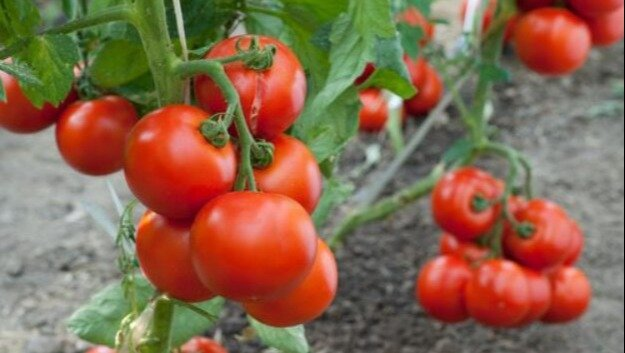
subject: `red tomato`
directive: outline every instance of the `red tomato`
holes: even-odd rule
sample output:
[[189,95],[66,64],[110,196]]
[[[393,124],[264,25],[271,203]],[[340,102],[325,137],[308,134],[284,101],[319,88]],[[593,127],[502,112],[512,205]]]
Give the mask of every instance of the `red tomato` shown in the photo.
[[372,63],[368,63],[365,68],[362,74],[356,79],[355,83],[357,86],[361,85],[367,81],[375,72],[376,68],[374,64]]
[[490,260],[479,267],[466,287],[466,300],[468,312],[476,321],[487,326],[498,327],[513,327],[517,325],[527,316],[531,309],[531,303],[528,279],[523,269],[513,262],[504,260]]
[[567,2],[574,11],[580,15],[584,17],[597,17],[603,16],[609,13],[613,13],[625,5],[624,0],[567,0]]
[[181,347],[181,353],[229,353],[222,345],[211,339],[203,337],[195,337],[186,343]]
[[469,316],[466,308],[464,295],[465,289],[472,275],[469,265],[463,260],[454,256],[441,256],[426,264],[418,277],[415,295],[417,299],[425,311],[431,316],[440,321],[448,323],[457,323],[467,320]]
[[489,174],[474,167],[465,167],[449,173],[438,182],[432,194],[432,209],[435,220],[443,230],[452,234],[462,241],[472,241],[485,234],[493,227],[500,213],[500,207],[492,206],[480,212],[476,211],[473,206],[474,200],[478,197],[491,201],[496,201],[501,195],[503,191],[500,182]]
[[571,227],[570,221],[566,213],[560,206],[545,200],[531,200],[526,207],[515,214],[516,219],[520,222],[533,224],[535,231],[529,238],[525,239],[510,227],[506,231],[504,237],[504,246],[507,254],[522,264],[536,270],[542,270],[562,264],[570,253],[572,244]]
[[338,272],[336,260],[332,252],[323,241],[319,239],[316,259],[311,272],[306,278],[304,282],[286,296],[275,300],[255,303],[248,303],[244,304],[245,309],[251,316],[267,325],[275,327],[290,327],[310,322],[321,316],[330,306],[336,295],[338,283]]
[[568,254],[564,263],[564,265],[569,266],[575,265],[580,259],[584,249],[585,243],[585,238],[582,230],[578,223],[572,220],[570,224],[571,229],[570,231],[571,241],[571,245],[567,254]]
[[362,107],[359,116],[360,124],[360,131],[378,132],[383,130],[387,123],[389,116],[389,111],[388,104],[381,90],[372,88],[360,92],[360,99],[363,106]]
[[420,27],[423,31],[424,37],[421,39],[420,44],[421,46],[425,46],[434,39],[435,33],[435,25],[429,21],[427,17],[422,14],[417,8],[411,6],[399,15],[399,21],[407,24],[413,27]]
[[623,7],[613,12],[607,13],[595,18],[586,18],[585,21],[589,25],[592,35],[593,44],[596,46],[609,46],[614,44],[623,39],[625,31],[624,26],[625,7]]
[[528,285],[530,302],[530,310],[523,320],[517,326],[521,327],[529,325],[542,318],[549,309],[551,305],[552,295],[551,284],[548,278],[544,275],[529,269],[524,269],[528,281]]
[[555,0],[517,0],[517,4],[520,10],[527,12],[540,8],[547,7],[551,7],[555,5]]
[[115,353],[117,352],[113,349],[105,346],[96,346],[87,350],[86,353]]
[[[489,3],[484,15],[482,26],[482,31],[487,32],[490,28],[492,24],[496,14],[498,5],[498,0],[489,0]],[[464,0],[461,4],[461,18],[463,22],[465,21],[468,9],[469,0]]]
[[125,166],[126,179],[135,196],[150,209],[169,218],[182,219],[191,219],[210,200],[232,189],[236,175],[237,165],[234,147],[230,144],[223,148],[219,149],[211,145],[199,131],[201,123],[208,118],[209,114],[195,107],[182,105],[173,105],[156,111],[148,115],[137,124],[129,137],[126,149]]
[[444,85],[442,79],[434,67],[426,63],[425,64],[425,77],[423,82],[420,86],[416,84],[423,78],[419,77],[413,77],[413,83],[418,91],[416,96],[405,102],[405,106],[408,113],[414,116],[418,116],[427,114],[437,106],[443,96],[444,90]]
[[17,80],[8,74],[0,71],[0,81],[4,88],[6,94],[7,102],[0,101],[0,127],[4,128],[12,132],[21,134],[34,133],[45,129],[55,123],[64,109],[70,104],[77,99],[77,94],[73,89],[68,98],[57,108],[47,102],[41,109],[37,109],[28,99],[24,94]]
[[428,72],[428,67],[429,65],[426,60],[422,57],[416,60],[414,60],[405,55],[404,60],[408,71],[413,85],[418,89],[421,87],[423,87],[426,81]]
[[136,243],[137,256],[143,273],[158,290],[180,300],[190,302],[199,302],[212,299],[215,295],[202,284],[194,270],[190,255],[190,232],[191,222],[171,220],[148,210],[141,220],[137,228]]
[[121,170],[124,163],[124,152],[126,141],[133,127],[139,120],[134,106],[124,98],[115,96],[108,96],[96,100],[76,102],[64,111],[56,126],[56,139],[59,150],[64,159],[71,167],[84,174],[95,176],[107,175]]
[[[277,49],[272,67],[262,72],[246,68],[242,62],[236,62],[225,65],[226,73],[239,93],[244,112],[249,126],[254,135],[270,139],[280,134],[286,130],[296,121],[303,109],[307,92],[307,85],[304,71],[297,57],[286,45],[273,38],[260,36],[260,44],[262,48],[273,44]],[[211,112],[225,112],[228,105],[219,87],[207,76],[198,76],[195,85],[196,96],[202,107]],[[248,35],[225,39],[213,47],[207,55],[207,59],[223,58],[237,54],[236,44],[240,39],[242,48],[248,48],[253,37]]]
[[588,58],[592,45],[592,41],[590,29],[586,23],[566,9],[554,8],[542,8],[528,13],[521,17],[516,27],[515,38],[517,53],[522,62],[530,69],[540,74],[554,76],[570,74],[583,66]]
[[214,199],[201,210],[192,227],[191,254],[197,273],[204,284],[215,293],[229,299],[242,302],[249,302],[274,299],[287,294],[301,284],[310,272],[315,260],[317,249],[317,237],[315,228],[311,218],[304,208],[290,198],[276,194],[245,192],[233,192]]
[[257,169],[254,173],[259,189],[264,192],[281,194],[289,197],[298,202],[310,213],[314,211],[318,203],[321,196],[323,185],[323,180],[321,172],[315,158],[306,145],[294,138],[286,135],[281,135],[271,141],[275,147],[274,160],[271,166],[264,169]]
[[471,242],[461,242],[454,236],[447,233],[443,233],[440,242],[440,251],[441,255],[457,256],[471,263],[474,263],[483,260],[489,256],[490,250],[475,243]]
[[553,294],[552,303],[546,315],[542,318],[543,322],[550,323],[567,323],[579,319],[587,310],[590,304],[592,293],[592,289],[589,281],[584,272],[576,268],[570,267],[563,267],[551,275],[551,282]]

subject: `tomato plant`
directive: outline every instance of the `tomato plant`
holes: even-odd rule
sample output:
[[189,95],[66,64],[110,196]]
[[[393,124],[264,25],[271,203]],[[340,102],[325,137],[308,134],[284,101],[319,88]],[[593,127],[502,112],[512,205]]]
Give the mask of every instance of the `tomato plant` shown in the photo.
[[382,91],[375,89],[368,89],[360,92],[360,99],[363,105],[359,115],[359,126],[361,131],[377,132],[382,131],[386,126],[389,116],[388,102],[385,99]]
[[572,7],[575,11],[581,15],[591,17],[600,16],[616,11],[624,6],[624,1],[622,0],[567,0],[567,4]]
[[564,267],[555,271],[551,276],[551,280],[553,295],[551,305],[542,320],[548,323],[563,323],[573,321],[577,319],[586,312],[590,304],[592,293],[592,289],[588,279],[582,271],[578,269],[569,267]]
[[414,116],[420,116],[428,113],[438,105],[443,95],[444,87],[442,79],[434,67],[424,61],[417,61],[415,64],[409,64],[417,66],[409,72],[416,74],[412,78],[413,83],[418,90],[417,95],[406,101],[405,106],[408,113]]
[[592,35],[593,44],[597,46],[610,46],[617,43],[618,41],[622,40],[625,34],[624,24],[625,12],[625,7],[623,6],[613,12],[610,12],[597,17],[586,18],[585,21],[589,25]]
[[472,242],[460,242],[457,237],[447,233],[441,234],[439,249],[441,255],[448,255],[457,256],[471,263],[475,263],[487,258],[491,250]]

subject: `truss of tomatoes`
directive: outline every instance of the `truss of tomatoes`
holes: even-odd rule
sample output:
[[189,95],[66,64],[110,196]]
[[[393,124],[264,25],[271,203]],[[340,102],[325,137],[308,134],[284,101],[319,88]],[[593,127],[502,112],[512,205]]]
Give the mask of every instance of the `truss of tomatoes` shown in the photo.
[[[424,266],[417,280],[415,295],[424,310],[434,318],[446,323],[458,323],[472,318],[479,323],[490,327],[509,328],[523,327],[538,321],[551,324],[571,322],[579,318],[588,310],[592,294],[591,286],[584,272],[574,267],[583,252],[584,237],[580,227],[560,206],[548,200],[536,199],[527,201],[519,197],[510,197],[508,208],[518,223],[515,227],[504,217],[501,202],[504,183],[484,171],[471,167],[465,167],[445,175],[436,186],[432,196],[432,210],[435,221],[443,230],[440,246],[441,255]],[[504,257],[498,257],[485,243],[503,248]]]
[[[238,170],[237,146],[231,142],[217,148],[201,133],[201,126],[211,117],[226,113],[228,105],[216,83],[206,76],[195,77],[195,94],[201,108],[183,104],[166,106],[139,119],[133,105],[122,97],[110,96],[88,101],[76,101],[75,92],[58,108],[47,105],[38,110],[27,100],[13,77],[0,73],[8,98],[7,103],[0,103],[0,126],[19,133],[30,133],[42,130],[56,123],[57,146],[65,161],[76,170],[87,175],[100,176],[123,170],[131,191],[148,209],[138,225],[136,237],[137,256],[142,270],[158,291],[185,302],[201,302],[220,296],[241,303],[249,314],[263,323],[277,327],[295,326],[314,320],[327,309],[335,298],[338,282],[337,264],[332,252],[317,234],[311,216],[321,197],[323,181],[321,172],[313,154],[302,142],[284,133],[302,113],[307,93],[306,76],[299,60],[287,46],[274,38],[258,36],[260,48],[275,47],[273,67],[261,71],[249,68],[242,62],[229,63],[223,67],[239,94],[247,125],[256,139],[269,141],[274,147],[272,164],[253,170],[259,192],[233,191]],[[235,55],[240,48],[252,45],[252,35],[226,39],[212,47],[206,58],[213,59]]]
[[[196,336],[183,345],[177,350],[174,352],[185,353],[229,353],[221,344],[214,340],[204,337]],[[85,353],[117,353],[117,351],[106,346],[96,346],[87,350]]]

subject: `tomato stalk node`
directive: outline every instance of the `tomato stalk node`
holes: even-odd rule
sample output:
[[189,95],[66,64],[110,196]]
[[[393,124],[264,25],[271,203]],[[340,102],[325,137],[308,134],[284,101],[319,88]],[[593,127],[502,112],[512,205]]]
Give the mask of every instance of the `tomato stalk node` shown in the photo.
[[223,148],[229,143],[230,139],[230,135],[228,132],[228,128],[224,121],[219,118],[219,115],[218,115],[204,121],[200,126],[200,132],[210,144],[218,148]]
[[274,160],[275,147],[272,143],[262,140],[254,143],[251,150],[252,156],[252,164],[255,169],[265,169],[272,165]]
[[487,210],[494,205],[494,202],[483,197],[478,195],[474,197],[471,204],[473,211],[478,212],[476,213],[481,213]]

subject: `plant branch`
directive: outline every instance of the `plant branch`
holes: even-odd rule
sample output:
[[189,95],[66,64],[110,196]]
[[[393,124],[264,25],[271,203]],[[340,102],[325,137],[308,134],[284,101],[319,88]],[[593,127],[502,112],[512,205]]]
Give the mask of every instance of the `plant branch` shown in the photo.
[[154,314],[145,336],[139,346],[139,353],[166,353],[170,352],[171,344],[171,326],[173,321],[174,307],[174,303],[166,297],[162,296],[155,300],[154,304]]
[[127,5],[121,5],[119,6],[115,6],[87,16],[70,21],[62,25],[45,30],[42,34],[63,34],[75,32],[84,29],[118,21],[127,22],[132,22],[133,14],[133,8]]
[[185,308],[201,316],[207,320],[211,322],[215,322],[219,319],[217,317],[211,314],[199,307],[192,304],[171,298],[172,302],[177,305],[181,307]]

